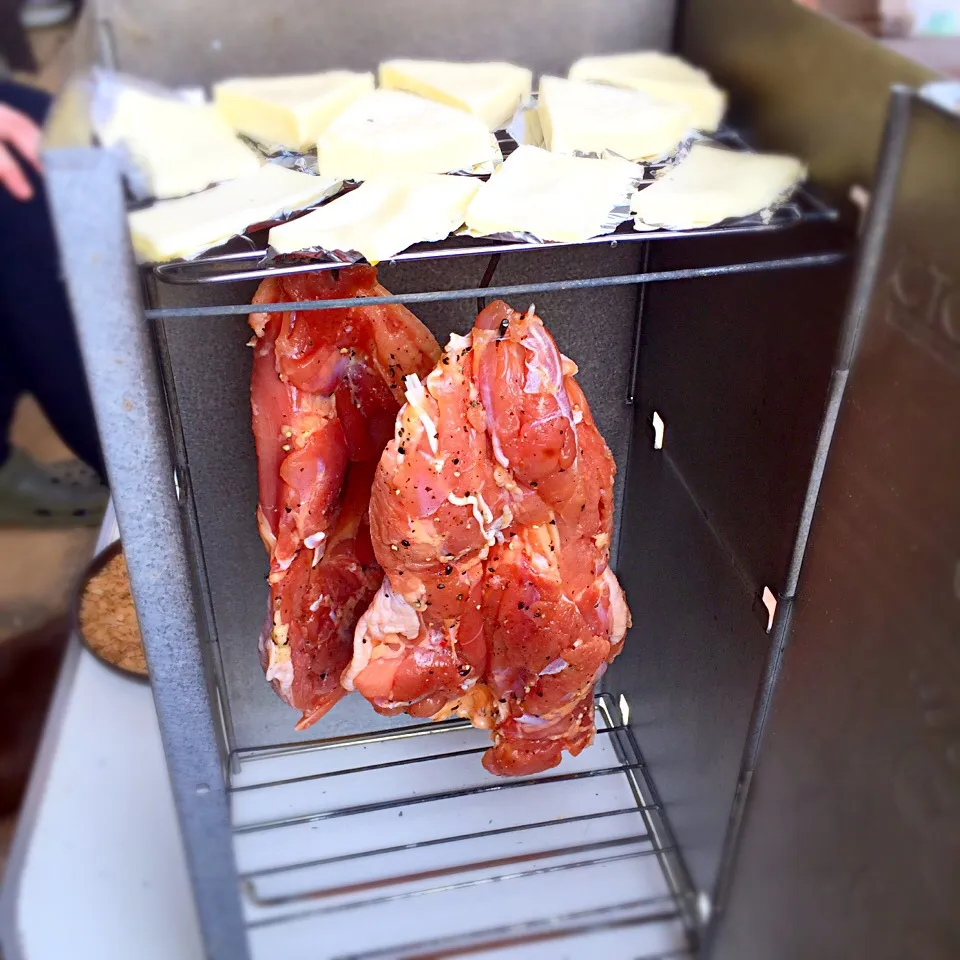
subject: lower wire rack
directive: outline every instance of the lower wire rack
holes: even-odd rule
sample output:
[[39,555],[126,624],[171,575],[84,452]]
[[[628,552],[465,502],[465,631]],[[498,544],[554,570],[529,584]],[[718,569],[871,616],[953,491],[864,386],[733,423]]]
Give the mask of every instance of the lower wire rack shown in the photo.
[[690,956],[692,893],[631,731],[621,724],[615,703],[603,695],[598,698],[598,732],[595,745],[553,770],[528,778],[505,780],[486,774],[479,761],[490,740],[462,721],[402,728],[384,733],[238,754],[230,786],[235,848],[252,958],[330,957],[339,960],[438,960],[445,957],[576,958],[602,951],[605,958],[639,960]]

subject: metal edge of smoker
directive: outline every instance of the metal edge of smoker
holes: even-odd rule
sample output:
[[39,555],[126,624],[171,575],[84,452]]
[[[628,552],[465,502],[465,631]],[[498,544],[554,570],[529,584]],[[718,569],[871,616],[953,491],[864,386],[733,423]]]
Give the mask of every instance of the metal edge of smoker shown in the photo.
[[212,685],[198,617],[201,606],[188,560],[165,400],[126,229],[124,196],[117,162],[107,153],[85,148],[62,148],[45,152],[48,187],[66,279],[88,378],[96,384],[93,401],[152,680],[152,687],[201,924],[209,956],[215,960],[243,960],[247,955],[229,827],[223,765],[213,710]]
[[952,110],[937,102],[934,87],[895,91],[855,290],[836,366],[844,396],[821,482],[808,542],[797,543],[807,555],[785,629],[789,631],[759,750],[747,773],[751,788],[725,874],[709,955],[718,958],[837,956],[955,956],[958,944],[956,852],[960,838],[957,793],[957,604],[958,588],[956,400],[960,356],[955,318],[950,315],[958,274],[956,153],[960,138],[960,87],[953,86]]
[[714,891],[712,920],[706,941],[708,949],[712,946],[722,919],[736,861],[737,844],[763,734],[792,627],[797,586],[832,440],[859,334],[876,287],[909,123],[913,91],[904,87],[893,87],[875,180],[875,189],[863,229],[853,282],[830,382],[827,400],[787,578],[776,614],[770,651],[752,715],[719,875]]

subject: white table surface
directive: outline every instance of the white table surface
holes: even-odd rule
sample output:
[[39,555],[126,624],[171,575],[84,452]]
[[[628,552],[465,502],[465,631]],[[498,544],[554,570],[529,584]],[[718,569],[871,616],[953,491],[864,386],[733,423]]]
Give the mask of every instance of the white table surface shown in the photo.
[[[70,643],[6,871],[0,902],[0,942],[5,960],[195,960],[204,956],[150,689],[103,666],[73,638]],[[110,515],[101,533],[100,546],[116,538],[115,524]]]

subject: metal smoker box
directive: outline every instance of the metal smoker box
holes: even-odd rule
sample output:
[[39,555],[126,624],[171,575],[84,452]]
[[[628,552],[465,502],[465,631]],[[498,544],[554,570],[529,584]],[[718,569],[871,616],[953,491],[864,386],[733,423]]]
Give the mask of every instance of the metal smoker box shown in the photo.
[[[458,722],[429,726],[378,717],[355,697],[303,736],[263,680],[254,650],[265,601],[264,558],[255,529],[256,469],[249,427],[246,313],[261,272],[243,253],[170,270],[138,271],[128,246],[120,174],[102,152],[64,141],[47,153],[51,195],[147,651],[164,742],[206,947],[211,958],[324,957],[665,957],[954,956],[960,936],[955,910],[957,837],[956,666],[958,520],[956,419],[957,325],[953,314],[960,184],[957,117],[936,100],[929,76],[853,33],[785,0],[606,1],[289,3],[262,7],[115,0],[89,12],[90,59],[170,84],[205,84],[227,75],[373,67],[388,55],[513,60],[555,74],[580,55],[649,47],[679,50],[732,92],[731,136],[800,155],[811,164],[813,190],[767,224],[739,224],[691,234],[620,235],[584,245],[530,249],[447,244],[381,265],[382,280],[440,337],[470,327],[478,300],[493,295],[536,306],[569,356],[618,464],[615,563],[636,617],[627,645],[598,690],[598,743],[548,774],[510,782],[488,777],[477,762],[485,737]],[[851,184],[870,189],[869,215],[861,228],[846,195]]]

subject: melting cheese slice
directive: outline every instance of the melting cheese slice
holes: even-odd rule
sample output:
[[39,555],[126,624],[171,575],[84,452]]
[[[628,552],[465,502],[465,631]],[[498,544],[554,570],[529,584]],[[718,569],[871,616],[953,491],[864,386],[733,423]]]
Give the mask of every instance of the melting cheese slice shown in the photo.
[[567,75],[572,79],[598,82],[640,91],[664,101],[682,105],[688,110],[689,126],[705,132],[713,132],[720,126],[726,107],[726,94],[712,83],[707,73],[693,66],[681,58],[654,51],[582,58],[574,63]]
[[481,183],[476,178],[425,173],[394,173],[377,175],[335,201],[301,218],[270,229],[269,246],[278,254],[318,249],[330,252],[358,253],[372,264],[389,259],[416,242],[441,240],[463,224],[467,207]]
[[674,105],[657,101],[645,94],[604,85],[544,76],[540,81],[538,114],[546,148],[557,153],[583,153],[601,156],[609,152],[631,161],[656,159],[673,153],[690,128],[686,111]]
[[805,176],[805,166],[797,159],[786,156],[742,153],[697,142],[683,160],[650,185],[639,189],[634,195],[631,206],[638,229],[665,227],[676,229],[687,229],[710,226],[728,218],[749,216],[769,208],[792,191]]
[[460,110],[436,103],[408,93],[394,90],[377,90],[355,102],[336,118],[318,140],[318,167],[321,174],[339,179],[366,180],[385,173],[446,173],[471,170],[492,164],[500,155],[495,139],[482,121]]
[[532,87],[532,74],[530,70],[503,62],[469,63],[397,59],[382,63],[379,68],[379,81],[382,88],[403,90],[470,113],[482,120],[491,132],[503,128],[513,117],[519,108],[530,99]]
[[332,120],[350,104],[374,89],[374,74],[345,71],[329,71],[320,74],[263,78],[235,78],[213,85],[214,106],[234,130],[268,146],[279,146],[296,151],[310,150]]
[[155,94],[130,86],[124,86],[117,94],[108,119],[98,126],[97,133],[102,144],[107,147],[124,146],[140,176],[135,192],[142,195],[162,199],[182,196],[202,190],[212,184],[253,173],[261,166],[258,156],[240,141],[233,131],[212,106]]
[[129,214],[128,221],[135,252],[141,261],[160,262],[192,255],[216,245],[256,224],[264,223],[313,204],[335,193],[341,186],[340,182],[291,170],[275,164],[267,164],[248,176],[215,186],[206,191],[183,198],[160,201],[149,207]]
[[480,190],[467,211],[466,222],[468,233],[479,236],[507,233],[529,234],[543,241],[579,242],[608,231],[611,212],[618,205],[626,205],[634,183],[643,174],[641,169],[621,160],[589,159],[554,154],[533,146],[520,146]]

